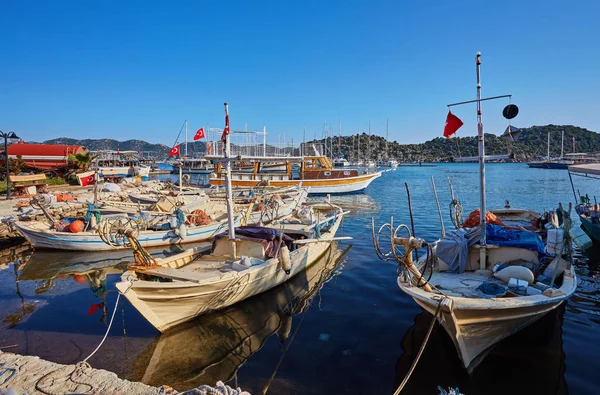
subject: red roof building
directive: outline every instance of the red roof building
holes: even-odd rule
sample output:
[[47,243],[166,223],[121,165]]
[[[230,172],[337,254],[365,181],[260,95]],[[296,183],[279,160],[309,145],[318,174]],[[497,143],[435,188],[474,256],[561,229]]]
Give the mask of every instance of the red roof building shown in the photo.
[[44,170],[62,170],[70,166],[69,155],[79,153],[87,153],[88,149],[84,146],[66,145],[38,144],[31,144],[21,141],[8,146],[8,157],[16,159],[18,155],[26,162],[29,167]]

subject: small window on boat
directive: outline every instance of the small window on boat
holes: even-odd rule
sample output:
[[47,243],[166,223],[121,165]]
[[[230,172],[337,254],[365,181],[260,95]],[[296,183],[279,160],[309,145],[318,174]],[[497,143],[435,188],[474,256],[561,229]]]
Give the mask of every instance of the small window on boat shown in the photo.
[[283,176],[279,176],[279,180],[283,180]]
[[329,171],[327,171],[323,173],[325,174],[323,175],[327,176],[331,176],[331,172]]
[[345,171],[342,173],[346,176],[349,176],[350,175],[350,171]]

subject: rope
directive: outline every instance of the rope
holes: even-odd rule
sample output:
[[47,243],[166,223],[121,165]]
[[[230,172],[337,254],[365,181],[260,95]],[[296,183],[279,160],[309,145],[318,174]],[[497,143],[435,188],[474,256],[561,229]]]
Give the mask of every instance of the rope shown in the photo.
[[0,385],[3,385],[7,383],[16,373],[17,372],[15,368],[12,368],[6,367],[6,363],[4,362],[0,364],[0,367],[4,370],[0,373],[0,377],[4,375],[5,373],[10,372],[11,372]]
[[82,361],[82,363],[87,364],[87,362],[100,348],[103,344],[107,337],[112,325],[119,302],[119,301],[121,294],[119,293],[118,292],[117,297],[111,318],[106,332],[101,342],[100,343],[92,353],[86,358]]
[[450,216],[452,222],[457,229],[461,227],[462,225],[462,218],[463,210],[462,205],[459,200],[455,199],[453,199],[450,204],[449,206]]
[[417,356],[407,374],[402,382],[394,393],[394,395],[399,395],[405,386],[417,365],[428,341],[432,332],[434,326],[436,322],[441,309],[442,302],[445,298],[439,300],[435,315],[433,317],[427,333],[423,343],[417,355]]

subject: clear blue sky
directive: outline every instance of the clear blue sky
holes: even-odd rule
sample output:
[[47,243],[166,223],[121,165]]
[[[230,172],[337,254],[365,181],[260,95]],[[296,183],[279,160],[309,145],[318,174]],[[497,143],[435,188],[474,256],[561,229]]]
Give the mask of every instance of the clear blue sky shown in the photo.
[[[513,125],[574,124],[600,132],[600,50],[599,3],[595,1],[354,1],[350,0],[330,1],[64,1],[4,1],[0,3],[0,130],[13,130],[24,139],[39,141],[55,137],[139,139],[171,145],[185,118],[194,130],[201,125],[223,126],[223,101],[229,101],[233,129],[267,127],[273,142],[280,133],[299,142],[304,127],[321,132],[324,119],[336,125],[341,114],[344,134],[365,131],[370,119],[373,133],[385,135],[385,121],[389,118],[391,139],[406,143],[420,142],[442,135],[448,103],[472,99],[475,94],[474,54],[482,51],[483,96],[512,93],[521,111]],[[500,113],[506,101],[484,105],[485,131],[500,134],[507,125]],[[458,135],[475,135],[475,107],[463,107],[453,111],[466,122]]]

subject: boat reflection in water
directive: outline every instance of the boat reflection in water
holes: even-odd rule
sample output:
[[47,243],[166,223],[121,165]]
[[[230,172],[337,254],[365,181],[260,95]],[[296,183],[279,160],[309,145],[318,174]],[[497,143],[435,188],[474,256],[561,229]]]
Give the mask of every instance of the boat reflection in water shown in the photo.
[[276,332],[281,343],[293,341],[295,331],[300,327],[298,322],[293,334],[292,329],[293,316],[307,311],[312,301],[324,284],[340,273],[343,266],[339,264],[351,245],[342,251],[337,245],[333,244],[321,259],[290,280],[272,290],[259,295],[218,312],[202,316],[190,322],[176,327],[158,336],[156,340],[141,353],[133,364],[130,380],[143,382],[150,385],[160,386],[165,383],[180,391],[220,380],[226,382],[232,379],[240,368],[251,356],[262,348],[268,338]]
[[[437,393],[437,386],[459,388],[461,393],[468,394],[504,395],[529,394],[569,394],[564,374],[566,369],[562,338],[562,328],[565,303],[526,328],[503,340],[496,345],[470,376],[464,368],[456,352],[452,340],[440,325],[436,324],[419,362],[402,393],[411,394]],[[396,389],[403,380],[420,349],[432,319],[432,315],[424,311],[416,316],[415,323],[406,333],[402,340],[403,353],[397,362],[394,386]]]

